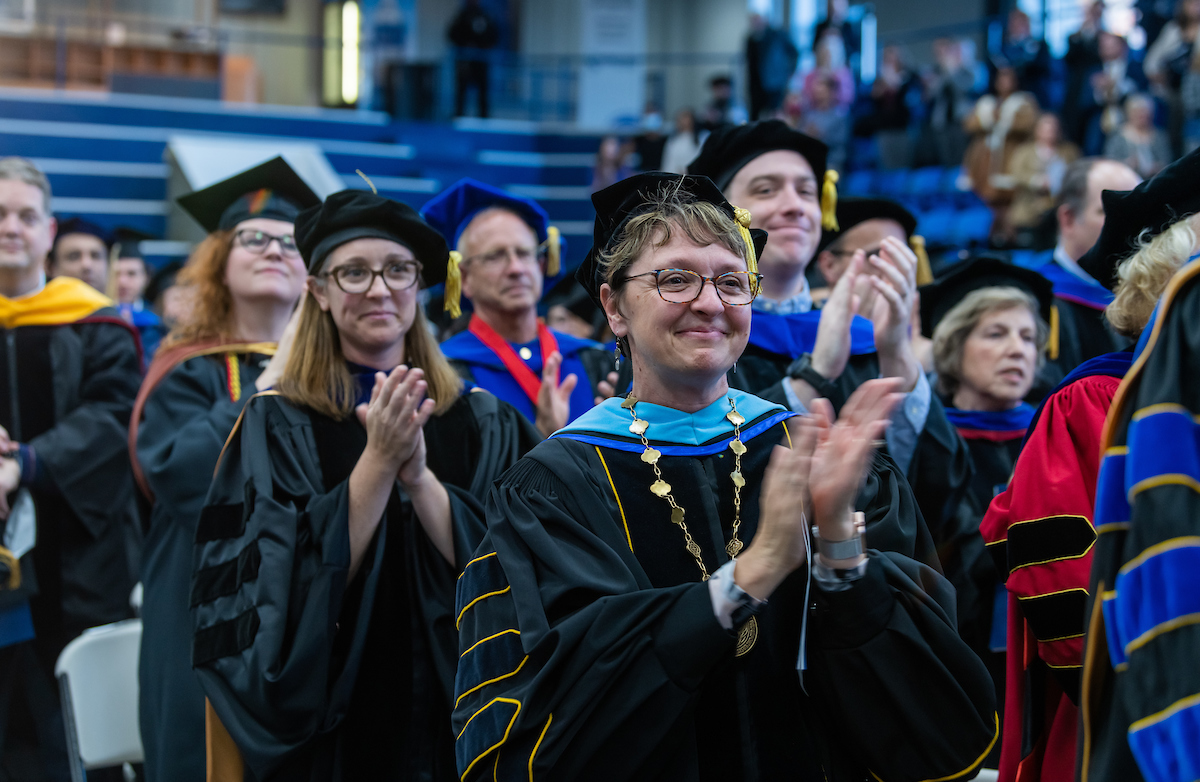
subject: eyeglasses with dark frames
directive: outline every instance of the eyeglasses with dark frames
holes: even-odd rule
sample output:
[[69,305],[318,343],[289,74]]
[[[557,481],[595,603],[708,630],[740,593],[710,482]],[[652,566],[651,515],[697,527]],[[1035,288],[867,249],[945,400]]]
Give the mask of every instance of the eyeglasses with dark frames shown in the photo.
[[346,293],[353,294],[367,293],[372,287],[376,277],[382,278],[385,286],[391,291],[396,292],[410,288],[419,281],[422,264],[417,260],[389,261],[382,270],[375,270],[361,264],[347,264],[323,273],[319,276],[326,278],[332,277],[336,285]]
[[256,254],[264,254],[273,241],[278,241],[280,249],[282,255],[293,258],[300,254],[292,234],[275,235],[256,229],[242,229],[236,232],[235,237],[238,244]]
[[627,277],[626,280],[654,275],[657,292],[665,302],[679,304],[690,303],[699,298],[706,283],[711,281],[718,296],[724,303],[735,306],[744,306],[752,303],[759,293],[762,275],[756,272],[742,271],[733,271],[713,276],[705,276],[691,270],[670,268],[655,270]]

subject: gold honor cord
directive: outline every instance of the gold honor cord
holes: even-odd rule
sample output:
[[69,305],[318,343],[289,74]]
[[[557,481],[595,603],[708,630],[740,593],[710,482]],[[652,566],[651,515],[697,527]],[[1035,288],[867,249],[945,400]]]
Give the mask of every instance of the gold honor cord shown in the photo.
[[[691,535],[685,521],[685,510],[673,497],[671,485],[664,480],[658,463],[662,455],[660,451],[650,445],[646,433],[650,425],[647,420],[638,418],[635,409],[638,399],[631,394],[621,404],[622,408],[629,410],[633,418],[629,431],[641,438],[644,449],[640,459],[652,467],[656,478],[649,490],[657,496],[666,500],[671,507],[671,522],[679,526],[684,535],[685,547],[695,559],[702,575],[702,581],[708,581],[710,576],[703,561],[701,548]],[[746,483],[741,473],[741,457],[748,450],[740,438],[740,426],[745,423],[745,418],[737,411],[734,399],[728,398],[731,410],[725,417],[734,425],[734,437],[729,446],[735,456],[735,465],[730,477],[734,485],[734,500],[735,514],[731,537],[725,548],[730,558],[734,559],[744,546],[739,538],[741,506],[741,490]],[[738,630],[736,656],[741,657],[751,650],[757,638],[758,631],[756,618],[752,616]]]

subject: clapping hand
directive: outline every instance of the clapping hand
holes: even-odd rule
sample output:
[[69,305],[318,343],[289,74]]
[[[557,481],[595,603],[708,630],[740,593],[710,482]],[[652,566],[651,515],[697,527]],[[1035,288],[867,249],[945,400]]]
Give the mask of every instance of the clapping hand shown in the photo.
[[547,358],[542,371],[542,380],[537,402],[535,425],[546,438],[566,425],[569,416],[570,398],[578,381],[576,374],[570,374],[559,383],[557,381],[559,370],[563,362],[563,356],[556,351]]
[[883,242],[879,253],[871,256],[868,261],[878,274],[861,277],[868,280],[875,294],[869,312],[865,313],[873,322],[876,347],[879,356],[881,376],[903,378],[902,392],[911,391],[916,385],[920,368],[911,347],[910,331],[911,319],[916,293],[916,255],[904,242],[894,237],[886,237]]
[[427,387],[423,370],[399,365],[389,374],[377,373],[369,403],[357,405],[356,413],[367,432],[368,440],[367,447],[404,485],[406,477],[419,476],[425,469],[425,447],[423,427],[435,409],[435,400],[425,398]]

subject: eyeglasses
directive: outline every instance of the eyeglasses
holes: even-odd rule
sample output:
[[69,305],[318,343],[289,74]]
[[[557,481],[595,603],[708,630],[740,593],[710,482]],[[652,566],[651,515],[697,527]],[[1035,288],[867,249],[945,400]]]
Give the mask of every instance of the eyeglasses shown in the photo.
[[545,254],[545,244],[536,248],[524,247],[503,247],[484,254],[475,255],[464,259],[463,263],[476,262],[483,266],[492,267],[507,263],[513,255],[522,265],[533,266],[538,265]]
[[256,254],[264,254],[272,241],[278,241],[282,255],[294,258],[300,254],[295,242],[294,235],[289,234],[279,235],[274,235],[254,229],[241,229],[234,235],[238,244]]
[[363,294],[371,289],[376,277],[382,277],[385,287],[394,292],[411,288],[418,281],[422,267],[421,263],[416,260],[388,262],[382,270],[378,271],[359,265],[351,265],[341,266],[319,275],[323,277],[332,277],[339,288],[348,294]]
[[711,281],[720,299],[726,304],[737,306],[749,305],[758,295],[762,274],[745,271],[733,271],[710,277],[704,276],[690,270],[678,269],[661,269],[627,277],[627,280],[653,275],[658,293],[665,302],[679,304],[690,303],[699,298],[706,283]]

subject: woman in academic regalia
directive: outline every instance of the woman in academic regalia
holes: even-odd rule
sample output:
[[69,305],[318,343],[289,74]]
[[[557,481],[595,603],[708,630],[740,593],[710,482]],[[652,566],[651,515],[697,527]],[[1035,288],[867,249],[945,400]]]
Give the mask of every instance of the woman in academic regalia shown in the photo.
[[212,708],[237,745],[252,780],[448,779],[454,774],[450,723],[451,691],[457,654],[453,611],[454,582],[484,533],[479,496],[539,438],[514,408],[483,392],[469,392],[440,352],[417,305],[419,282],[456,288],[457,267],[442,238],[408,206],[362,191],[342,191],[297,217],[297,243],[308,266],[310,295],[301,306],[295,340],[276,388],[249,401],[222,457],[197,528],[197,556],[191,594],[195,630],[192,660]]
[[898,396],[896,379],[871,380],[849,398],[836,424],[824,399],[805,417],[730,387],[725,377],[746,344],[765,233],[747,230],[750,216],[727,203],[710,179],[657,174],[635,176],[596,194],[595,244],[578,276],[602,307],[633,369],[632,393],[605,401],[534,449],[496,484],[487,505],[488,534],[459,580],[455,617],[461,629],[454,723],[458,769],[464,779],[848,780],[968,777],[997,735],[992,686],[985,669],[956,634],[953,591],[938,572],[932,545],[904,477],[889,458],[872,452]]
[[958,594],[959,626],[963,637],[986,663],[995,680],[998,699],[1002,701],[1004,672],[1005,591],[980,535],[980,523],[991,502],[1007,485],[1035,411],[1025,400],[1042,362],[1048,335],[1047,322],[1053,299],[1052,285],[1038,273],[994,259],[980,258],[921,290],[922,330],[933,339],[934,364],[947,416],[967,444],[976,470],[946,535],[938,542],[940,562]]
[[151,506],[143,551],[143,631],[140,661],[140,717],[147,778],[151,781],[203,781],[205,750],[204,697],[191,669],[192,629],[189,613],[193,542],[200,512],[220,450],[272,354],[305,287],[306,272],[293,238],[293,221],[300,210],[320,200],[280,157],[180,199],[180,203],[210,234],[196,249],[181,277],[198,299],[189,319],[174,325],[137,396],[130,428],[130,446],[138,485]]

